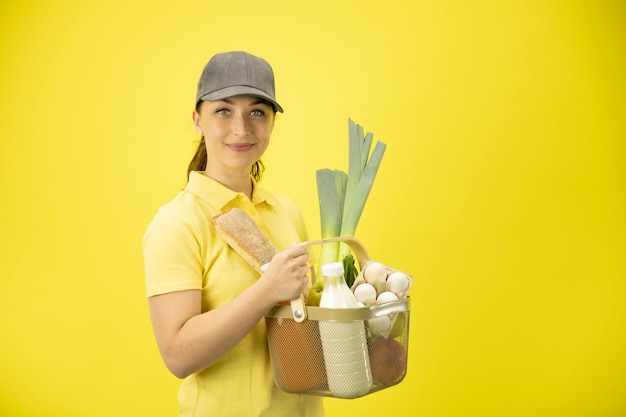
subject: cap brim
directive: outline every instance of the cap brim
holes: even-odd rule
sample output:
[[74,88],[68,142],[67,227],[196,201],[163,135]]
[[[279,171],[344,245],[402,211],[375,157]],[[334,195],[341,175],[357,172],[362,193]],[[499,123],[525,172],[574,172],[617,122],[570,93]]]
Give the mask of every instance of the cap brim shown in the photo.
[[204,95],[198,98],[196,105],[201,101],[216,101],[239,95],[250,95],[262,98],[270,102],[278,112],[283,113],[283,109],[276,101],[263,91],[249,86],[230,86]]

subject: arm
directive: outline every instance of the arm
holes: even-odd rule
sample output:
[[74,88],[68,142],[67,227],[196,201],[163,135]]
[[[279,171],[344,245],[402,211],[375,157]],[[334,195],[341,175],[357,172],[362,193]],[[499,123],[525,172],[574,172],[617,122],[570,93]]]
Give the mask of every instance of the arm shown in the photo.
[[268,269],[255,283],[230,302],[218,308],[201,313],[201,290],[180,291],[149,297],[149,306],[154,332],[161,355],[167,367],[175,376],[182,378],[206,368],[218,360],[238,343],[265,315],[278,302],[295,298],[302,292],[308,283],[308,252],[303,245],[294,245],[274,257]]

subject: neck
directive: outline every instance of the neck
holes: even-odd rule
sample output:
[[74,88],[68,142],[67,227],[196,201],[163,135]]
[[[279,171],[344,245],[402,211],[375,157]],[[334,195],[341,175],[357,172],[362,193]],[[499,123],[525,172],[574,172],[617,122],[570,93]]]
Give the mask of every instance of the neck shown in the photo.
[[250,200],[252,199],[253,183],[251,179],[249,174],[232,176],[224,176],[214,175],[210,172],[206,171],[203,174],[211,178],[212,178],[233,191],[242,193],[246,195]]

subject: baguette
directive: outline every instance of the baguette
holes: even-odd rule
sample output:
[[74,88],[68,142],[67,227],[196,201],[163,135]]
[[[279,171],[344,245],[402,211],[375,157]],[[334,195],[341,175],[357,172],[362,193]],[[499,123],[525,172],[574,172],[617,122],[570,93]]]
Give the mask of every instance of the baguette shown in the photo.
[[261,273],[261,266],[271,261],[273,257],[277,252],[269,240],[249,215],[243,210],[237,208],[233,208],[225,212],[217,215],[212,218],[212,223],[219,235],[241,256],[256,270]]

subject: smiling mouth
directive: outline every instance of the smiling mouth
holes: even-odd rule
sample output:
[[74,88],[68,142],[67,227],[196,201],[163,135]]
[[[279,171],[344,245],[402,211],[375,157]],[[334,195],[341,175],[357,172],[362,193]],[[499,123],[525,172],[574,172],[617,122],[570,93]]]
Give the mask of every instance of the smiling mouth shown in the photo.
[[241,143],[237,144],[228,144],[227,146],[232,150],[237,152],[241,152],[246,151],[252,148],[255,145],[248,143]]

